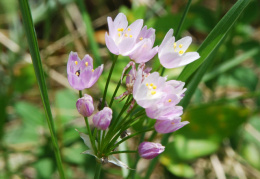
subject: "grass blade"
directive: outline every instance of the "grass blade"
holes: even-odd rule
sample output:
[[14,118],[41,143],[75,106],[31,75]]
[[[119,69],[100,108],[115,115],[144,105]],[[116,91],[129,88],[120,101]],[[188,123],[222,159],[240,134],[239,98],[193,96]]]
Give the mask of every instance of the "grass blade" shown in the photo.
[[99,48],[97,42],[95,40],[95,36],[94,31],[92,26],[90,17],[86,10],[85,5],[83,0],[78,0],[78,5],[83,17],[84,22],[86,26],[86,30],[87,37],[89,41],[90,45],[94,58],[96,62],[95,62],[97,66],[100,66],[101,64],[101,58],[99,54]]
[[57,140],[55,133],[53,120],[51,111],[50,106],[47,89],[45,81],[44,74],[41,61],[36,35],[32,20],[31,11],[27,0],[20,0],[19,2],[21,11],[22,13],[22,18],[28,42],[34,68],[36,77],[37,79],[44,108],[48,125],[50,132],[56,160],[58,168],[60,174],[60,178],[65,178],[65,177],[62,165],[61,157]]

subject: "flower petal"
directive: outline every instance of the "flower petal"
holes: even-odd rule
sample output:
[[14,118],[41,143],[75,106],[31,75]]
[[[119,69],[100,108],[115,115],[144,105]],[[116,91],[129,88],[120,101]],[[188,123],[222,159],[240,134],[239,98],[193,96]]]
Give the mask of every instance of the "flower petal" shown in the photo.
[[174,30],[172,29],[170,29],[165,36],[160,46],[159,47],[159,51],[164,47],[166,43],[173,35]]
[[110,52],[114,54],[119,55],[119,50],[113,39],[106,33],[105,36],[106,45]]
[[183,66],[192,62],[200,58],[200,55],[196,52],[189,52],[185,53],[182,57],[182,59],[179,65],[182,66]]
[[181,58],[178,53],[173,52],[170,52],[162,54],[159,58],[160,58],[160,63],[161,63],[163,67],[168,68],[176,68],[180,66],[179,64],[181,63]]
[[[185,37],[177,41],[176,42],[176,49],[174,49],[178,52],[181,50],[184,52],[187,50],[190,45],[192,41],[192,38],[190,36],[186,36],[188,37]],[[179,44],[180,45],[182,45],[181,49],[180,47]]]

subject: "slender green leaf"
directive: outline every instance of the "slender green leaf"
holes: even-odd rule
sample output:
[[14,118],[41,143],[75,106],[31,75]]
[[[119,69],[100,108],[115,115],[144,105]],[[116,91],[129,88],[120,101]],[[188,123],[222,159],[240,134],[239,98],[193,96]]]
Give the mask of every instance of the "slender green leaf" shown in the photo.
[[244,61],[257,54],[258,52],[258,48],[254,48],[250,50],[241,55],[234,58],[222,64],[214,70],[208,73],[204,76],[202,80],[205,82],[212,79],[218,75],[219,75],[229,70],[238,65]]
[[22,15],[23,22],[27,38],[29,44],[29,48],[31,55],[36,77],[37,79],[40,90],[40,92],[46,115],[46,117],[51,136],[55,154],[57,164],[60,175],[61,178],[65,178],[65,177],[62,165],[61,157],[57,140],[54,129],[54,125],[51,111],[50,106],[47,89],[45,81],[44,74],[41,61],[38,44],[37,42],[35,30],[33,24],[31,13],[31,11],[27,0],[20,0],[19,2]]

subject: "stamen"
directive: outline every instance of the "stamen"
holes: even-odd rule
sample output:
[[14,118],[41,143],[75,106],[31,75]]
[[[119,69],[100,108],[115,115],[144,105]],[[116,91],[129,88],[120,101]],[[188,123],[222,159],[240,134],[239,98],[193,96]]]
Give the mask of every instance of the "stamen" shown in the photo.
[[130,27],[129,29],[128,27],[128,31],[131,31]]
[[121,28],[118,28],[117,31],[123,31],[125,29]]
[[173,100],[169,99],[168,102],[171,102]]
[[85,65],[88,66],[88,62],[86,62]]
[[173,122],[170,124],[174,125],[176,123]]
[[151,82],[150,86],[154,86],[153,82],[152,84]]
[[182,49],[181,51],[180,49],[179,54],[183,54],[184,53]]
[[73,62],[75,63],[76,66],[78,63],[78,61]]
[[156,94],[156,91],[151,91],[152,96],[153,95]]
[[143,37],[138,38],[141,40],[143,40]]
[[150,84],[146,83],[146,87],[147,86]]
[[175,42],[174,44],[174,48],[176,48],[177,44]]
[[150,86],[148,86],[148,89],[151,90],[153,88]]
[[128,36],[131,38],[134,36],[130,35]]
[[153,89],[157,89],[157,85],[156,87],[154,84]]
[[184,46],[181,44],[180,43],[179,48],[182,48]]
[[127,37],[129,35],[126,34],[123,36]]
[[94,72],[94,69],[92,69],[92,72]]
[[121,33],[118,33],[118,37],[122,36],[121,35]]

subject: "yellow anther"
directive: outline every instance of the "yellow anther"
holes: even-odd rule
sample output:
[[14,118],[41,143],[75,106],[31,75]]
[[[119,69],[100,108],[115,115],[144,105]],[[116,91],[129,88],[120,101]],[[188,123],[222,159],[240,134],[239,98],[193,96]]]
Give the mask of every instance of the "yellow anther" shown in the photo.
[[173,100],[169,99],[168,102],[171,102]]
[[134,36],[130,35],[128,36],[131,38]]
[[122,36],[121,35],[121,33],[118,33],[118,37]]
[[152,96],[153,95],[156,94],[156,91],[151,91]]
[[78,72],[74,73],[78,76],[81,74]]
[[123,31],[125,29],[121,28],[118,28],[117,31]]
[[174,44],[174,48],[176,48],[177,44],[175,42]]
[[85,65],[88,66],[88,62],[86,62]]
[[92,72],[94,72],[94,69],[92,69]]
[[75,63],[76,66],[78,63],[78,61],[73,62]]
[[181,44],[180,43],[179,48],[182,48],[184,46]]
[[138,38],[141,40],[143,40],[143,37]]
[[152,84],[151,82],[150,86],[154,86],[153,82]]
[[179,54],[183,54],[184,53],[182,49],[181,51],[180,49]]
[[128,27],[128,31],[131,31],[130,27],[129,29]]
[[147,86],[150,84],[146,83],[146,87]]
[[129,35],[125,34],[123,35],[126,37]]
[[157,85],[156,87],[154,84],[153,89],[157,89]]
[[174,125],[176,123],[173,122],[170,124]]

